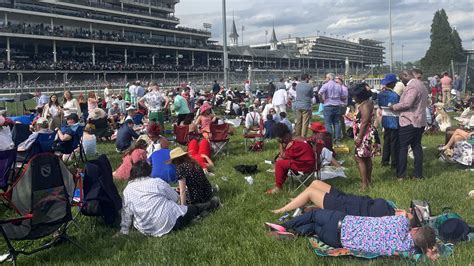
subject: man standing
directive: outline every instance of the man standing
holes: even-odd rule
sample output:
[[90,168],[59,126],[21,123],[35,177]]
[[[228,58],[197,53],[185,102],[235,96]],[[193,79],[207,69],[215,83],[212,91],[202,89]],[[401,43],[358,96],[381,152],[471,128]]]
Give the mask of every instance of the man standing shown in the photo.
[[326,76],[326,82],[319,91],[319,94],[321,98],[321,102],[324,103],[324,119],[326,128],[331,135],[333,140],[337,141],[341,140],[340,111],[341,110],[340,106],[344,103],[347,98],[343,93],[342,87],[334,81],[335,77],[333,73],[328,73]]
[[387,74],[381,82],[382,85],[386,87],[384,89],[378,96],[378,105],[380,106],[382,115],[382,126],[384,129],[384,140],[383,147],[382,160],[381,165],[386,166],[391,165],[392,168],[397,168],[399,145],[398,131],[399,125],[399,121],[398,116],[391,112],[387,112],[386,109],[391,105],[398,103],[401,97],[396,93],[393,90],[397,82],[397,78],[395,74]]
[[448,72],[444,72],[443,74],[443,78],[440,80],[442,88],[442,102],[444,103],[445,107],[448,107],[450,104],[450,95],[452,79],[449,76]]
[[413,69],[409,71],[405,70],[401,72],[399,77],[406,86],[405,90],[402,95],[399,103],[390,106],[390,110],[399,112],[399,153],[397,167],[397,177],[401,179],[406,177],[406,173],[408,146],[410,145],[414,154],[414,172],[413,177],[418,178],[422,178],[423,156],[423,152],[421,142],[424,129],[427,124],[426,117],[426,110],[428,98],[428,90],[420,79],[414,77],[423,75],[420,69]]
[[42,94],[40,90],[36,90],[35,92],[35,96],[36,106],[40,106],[42,107],[49,102],[49,97],[46,95]]
[[273,107],[274,107],[277,114],[281,113],[282,112],[286,112],[286,107],[288,100],[288,95],[286,89],[286,88],[283,82],[279,82],[278,84],[277,82],[277,90],[274,92],[272,101]]
[[155,82],[151,82],[150,87],[151,91],[141,98],[140,98],[139,102],[147,107],[149,112],[149,120],[158,122],[163,129],[164,127],[164,114],[162,110],[166,108],[168,101],[160,90],[159,86]]
[[312,114],[312,110],[311,101],[313,93],[312,86],[308,83],[311,77],[307,74],[302,74],[301,80],[296,87],[296,98],[294,102],[295,109],[296,113],[295,114],[296,118],[295,135],[297,136],[306,137],[306,133],[311,119]]
[[137,80],[131,84],[128,90],[129,91],[131,104],[132,105],[136,106],[137,104]]

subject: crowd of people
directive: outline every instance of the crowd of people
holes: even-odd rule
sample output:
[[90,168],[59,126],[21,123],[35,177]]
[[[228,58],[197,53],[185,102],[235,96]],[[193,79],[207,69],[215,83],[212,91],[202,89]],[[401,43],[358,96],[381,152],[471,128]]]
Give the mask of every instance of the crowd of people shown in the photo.
[[[256,151],[262,148],[266,139],[277,139],[278,151],[274,164],[275,185],[265,192],[274,195],[281,191],[290,172],[313,173],[317,164],[340,166],[332,145],[340,145],[346,137],[354,140],[354,156],[361,178],[361,189],[372,187],[373,157],[382,153],[380,167],[391,166],[395,177],[402,181],[408,177],[423,179],[423,150],[421,143],[424,134],[432,127],[443,128],[442,119],[430,119],[432,106],[440,116],[443,106],[431,101],[428,88],[424,86],[421,70],[403,70],[399,75],[387,74],[381,83],[384,88],[376,90],[364,82],[347,87],[343,77],[328,73],[325,82],[319,86],[311,81],[312,77],[306,74],[269,83],[264,91],[254,91],[252,81],[245,81],[241,89],[226,88],[215,80],[210,92],[200,91],[190,82],[166,91],[153,81],[146,83],[136,80],[117,90],[108,85],[100,96],[91,91],[86,95],[75,96],[69,91],[65,91],[61,102],[56,94],[48,95],[36,92],[36,113],[31,128],[36,133],[18,146],[18,151],[25,151],[38,135],[56,133],[60,151],[74,153],[74,147],[70,146],[81,121],[85,125],[83,139],[84,148],[88,157],[97,154],[97,141],[115,140],[116,151],[122,155],[122,164],[112,173],[115,179],[128,182],[124,192],[121,228],[120,233],[128,235],[131,224],[144,235],[161,236],[184,227],[200,214],[218,209],[220,203],[215,188],[207,177],[213,175],[213,125],[229,123],[228,134],[235,134],[235,128],[243,123],[244,137],[252,136],[255,141],[248,150]],[[318,209],[303,214],[281,225],[270,225],[282,234],[303,235],[316,234],[330,246],[391,255],[396,251],[414,252],[418,249],[434,260],[439,256],[433,229],[428,227],[411,227],[412,218],[407,212],[396,209],[385,200],[348,195],[320,181],[314,181],[307,189],[285,206],[272,212],[283,213],[302,207],[310,200]],[[459,105],[466,107],[459,118],[462,128],[447,127],[446,132],[451,132],[441,150],[445,151],[453,148],[458,143],[472,138],[474,98],[469,95],[466,102],[459,97]],[[174,128],[183,127],[189,137],[186,150],[181,147],[170,150],[170,139],[166,137],[166,128],[171,123]],[[7,131],[8,118],[0,116],[0,139],[2,147],[13,148],[13,142]],[[324,117],[324,124],[312,121],[314,102],[320,102],[320,112]],[[407,174],[407,159],[410,148],[413,154],[415,167],[412,174]],[[294,121],[289,119],[289,112],[294,113]],[[224,109],[223,115],[219,115],[217,108]],[[383,131],[383,147],[379,134]],[[355,234],[364,235],[356,240]],[[178,184],[174,190],[171,184]]]

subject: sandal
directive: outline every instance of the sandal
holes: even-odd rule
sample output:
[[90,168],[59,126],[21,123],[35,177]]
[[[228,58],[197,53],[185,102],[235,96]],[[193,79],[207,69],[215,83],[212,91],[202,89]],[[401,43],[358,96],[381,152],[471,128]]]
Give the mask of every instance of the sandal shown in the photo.
[[287,231],[286,228],[278,224],[271,223],[265,222],[265,225],[271,229],[272,231],[285,232]]
[[292,233],[288,232],[284,232],[272,231],[270,232],[268,232],[267,235],[268,236],[276,240],[294,240],[296,237],[296,235]]

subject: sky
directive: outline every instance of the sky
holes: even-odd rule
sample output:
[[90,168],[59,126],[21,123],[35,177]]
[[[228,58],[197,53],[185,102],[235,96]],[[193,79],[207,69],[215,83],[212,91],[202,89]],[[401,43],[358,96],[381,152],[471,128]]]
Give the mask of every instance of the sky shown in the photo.
[[[273,0],[226,0],[227,26],[227,35],[229,35],[234,16],[238,31],[240,44],[242,35],[241,26],[246,27],[243,33],[244,45],[256,44],[265,42],[265,30],[269,31],[266,39],[270,39],[271,29],[274,24],[277,40],[292,37],[317,36],[318,29],[321,36],[325,31],[327,37],[364,38],[375,39],[383,42],[386,48],[386,63],[389,63],[389,11],[389,0]],[[430,44],[430,32],[432,20],[435,12],[443,7],[446,11],[450,25],[458,30],[465,49],[474,49],[474,0],[392,0],[392,26],[394,61],[402,61],[402,53],[404,62],[418,60],[423,57]],[[203,28],[203,22],[212,23],[212,39],[222,43],[222,0],[181,0],[176,6],[176,16],[181,20],[181,25],[197,28]]]

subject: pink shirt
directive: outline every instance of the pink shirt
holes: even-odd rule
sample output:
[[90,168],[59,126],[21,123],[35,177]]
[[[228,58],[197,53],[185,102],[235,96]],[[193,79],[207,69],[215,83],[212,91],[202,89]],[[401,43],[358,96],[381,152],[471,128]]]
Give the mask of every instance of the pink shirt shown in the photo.
[[393,105],[393,110],[400,112],[399,117],[399,123],[401,127],[412,125],[417,128],[421,128],[427,126],[426,113],[426,109],[428,102],[428,90],[425,86],[422,81],[416,79],[412,79],[407,85],[400,99],[399,103]]
[[441,78],[440,83],[441,81],[442,86],[451,86],[452,80],[449,76],[443,76],[445,77]]
[[147,154],[145,150],[141,149],[135,149],[132,153],[123,157],[123,161],[122,163],[113,174],[115,179],[122,180],[127,180],[130,176],[130,172],[133,164],[139,161],[146,160],[147,160]]

